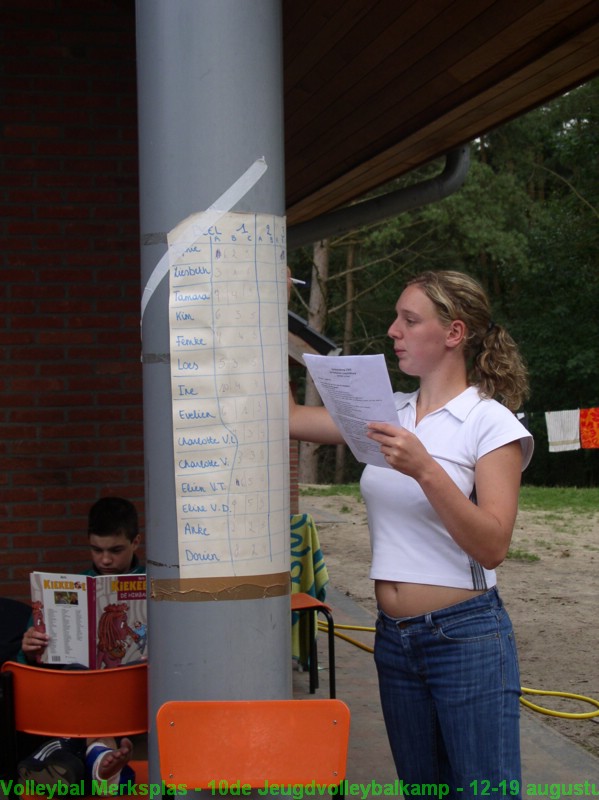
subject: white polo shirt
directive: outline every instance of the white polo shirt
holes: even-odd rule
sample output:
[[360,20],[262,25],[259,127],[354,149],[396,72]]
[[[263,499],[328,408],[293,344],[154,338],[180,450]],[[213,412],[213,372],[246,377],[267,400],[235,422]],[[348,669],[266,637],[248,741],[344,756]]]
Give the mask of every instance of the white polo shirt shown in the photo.
[[[370,577],[376,579],[472,589],[490,588],[496,584],[496,571],[485,569],[466,554],[455,542],[430,504],[416,480],[393,469],[367,465],[362,474],[361,489],[367,509],[373,557]],[[470,387],[443,407],[425,417],[415,426],[417,392],[410,394],[398,393],[394,395],[400,425],[417,436],[430,454],[446,471],[466,497],[471,497],[474,486],[474,471],[477,460],[494,449],[514,441],[521,441],[524,468],[529,464],[533,450],[532,436],[508,409],[496,401],[481,398],[476,387]]]

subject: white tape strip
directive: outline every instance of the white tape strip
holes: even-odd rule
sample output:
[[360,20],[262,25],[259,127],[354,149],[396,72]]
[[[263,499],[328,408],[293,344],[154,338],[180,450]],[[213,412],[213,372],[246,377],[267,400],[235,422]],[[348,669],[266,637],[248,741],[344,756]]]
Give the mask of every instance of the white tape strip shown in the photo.
[[229,211],[255,184],[267,170],[267,165],[263,157],[256,160],[236,182],[228,189],[197,219],[182,231],[179,241],[182,241],[180,253],[175,249],[173,253],[166,252],[162,257],[152,272],[143,291],[141,305],[141,315],[142,319],[148,302],[159,284],[168,272],[171,258],[175,261],[184,251],[188,242],[187,235],[192,227],[198,227],[205,230],[215,223],[221,216]]

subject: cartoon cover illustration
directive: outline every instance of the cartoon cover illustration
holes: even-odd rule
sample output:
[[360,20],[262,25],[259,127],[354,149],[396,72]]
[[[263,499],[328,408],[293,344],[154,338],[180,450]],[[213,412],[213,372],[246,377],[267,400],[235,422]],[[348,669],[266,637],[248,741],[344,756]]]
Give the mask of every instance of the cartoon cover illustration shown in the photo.
[[[136,662],[146,658],[147,633],[146,576],[137,574],[90,576],[35,572],[31,576],[31,588],[34,625],[44,629],[50,636],[50,642],[42,658],[42,663],[78,665],[88,668],[109,668]],[[135,620],[133,628],[128,620]]]
[[139,643],[139,635],[129,627],[127,614],[128,606],[125,602],[106,605],[98,623],[97,650],[97,656],[96,660],[97,668],[121,666],[131,640]]

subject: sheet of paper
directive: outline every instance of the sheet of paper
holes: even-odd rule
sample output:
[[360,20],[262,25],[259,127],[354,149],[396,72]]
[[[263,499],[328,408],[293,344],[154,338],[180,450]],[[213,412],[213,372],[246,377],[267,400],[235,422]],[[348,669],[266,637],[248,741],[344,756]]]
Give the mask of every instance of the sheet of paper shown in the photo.
[[78,664],[89,666],[88,620],[89,616],[87,578],[79,574],[61,574],[33,572],[30,577],[34,628],[50,635],[50,642],[42,657],[42,663],[53,664]]
[[263,214],[243,214],[230,212],[206,230],[202,227],[202,215],[184,222],[168,235],[174,256],[170,271],[170,339],[174,446],[180,573],[182,578],[264,575],[289,570],[289,476],[287,327],[287,277],[284,218]]
[[379,444],[367,438],[367,423],[374,421],[388,422],[398,425],[398,418],[384,355],[348,356],[321,356],[305,354],[304,359],[324,404],[341,431],[347,444],[358,461],[372,465],[384,467],[388,466],[380,451]]

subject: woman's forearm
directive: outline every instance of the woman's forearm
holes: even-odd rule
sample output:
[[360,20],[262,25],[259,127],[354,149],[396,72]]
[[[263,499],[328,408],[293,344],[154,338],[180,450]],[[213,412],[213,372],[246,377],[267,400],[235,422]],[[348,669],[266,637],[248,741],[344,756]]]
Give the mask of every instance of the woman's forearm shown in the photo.
[[289,396],[289,423],[290,437],[297,440],[325,444],[340,444],[344,442],[340,432],[326,408],[322,406],[305,406],[297,404],[290,389]]

